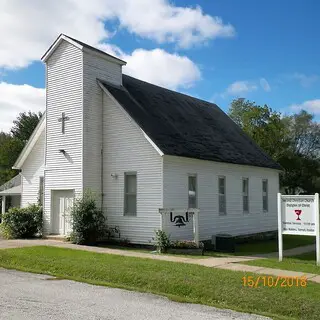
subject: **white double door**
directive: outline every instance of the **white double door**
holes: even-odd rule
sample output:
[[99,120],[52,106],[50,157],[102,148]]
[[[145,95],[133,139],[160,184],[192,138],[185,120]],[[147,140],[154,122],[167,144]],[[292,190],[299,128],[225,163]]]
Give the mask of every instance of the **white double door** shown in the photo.
[[53,232],[62,235],[69,235],[72,230],[71,211],[72,206],[74,201],[74,190],[60,190],[58,191],[53,191]]

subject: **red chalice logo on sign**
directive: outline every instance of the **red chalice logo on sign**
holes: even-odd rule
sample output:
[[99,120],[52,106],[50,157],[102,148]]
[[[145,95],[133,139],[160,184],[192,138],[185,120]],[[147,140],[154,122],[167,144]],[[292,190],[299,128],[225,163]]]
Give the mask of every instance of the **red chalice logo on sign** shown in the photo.
[[297,219],[295,220],[299,221],[301,220],[300,217],[301,213],[302,215],[302,210],[297,209],[296,211],[295,209],[295,214],[297,215]]

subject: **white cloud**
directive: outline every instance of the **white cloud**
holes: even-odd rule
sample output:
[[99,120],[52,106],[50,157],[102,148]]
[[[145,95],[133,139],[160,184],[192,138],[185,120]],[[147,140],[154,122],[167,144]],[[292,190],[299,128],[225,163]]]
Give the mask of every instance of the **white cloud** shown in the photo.
[[260,80],[260,84],[263,90],[267,92],[270,92],[271,90],[271,88],[268,82],[265,78],[261,78]]
[[294,73],[291,77],[292,79],[297,80],[300,82],[301,86],[306,87],[308,87],[315,83],[315,82],[319,80],[319,76],[315,75],[307,75],[300,73]]
[[249,92],[257,90],[257,85],[254,83],[247,81],[237,81],[233,83],[227,88],[227,89],[225,93],[229,95],[236,96],[243,95]]
[[104,44],[99,46],[99,48],[126,61],[127,65],[123,69],[124,73],[155,84],[172,89],[183,88],[188,88],[201,78],[201,72],[194,62],[191,61],[188,57],[175,54],[171,54],[161,49],[155,49],[151,50],[139,49],[134,50],[131,54],[126,54],[119,48],[113,45]]
[[294,104],[289,107],[292,110],[296,111],[305,110],[311,113],[316,115],[320,115],[320,99],[316,99],[312,100],[308,100],[300,104]]
[[[50,0],[46,1],[34,0],[0,0],[0,35],[1,39],[0,56],[0,68],[18,68],[25,67],[33,61],[38,60],[52,42],[60,33],[64,33],[95,46],[110,37],[117,28],[123,28],[136,35],[153,40],[159,43],[171,42],[186,48],[196,44],[200,44],[219,37],[228,37],[233,36],[235,32],[232,26],[224,23],[220,18],[204,14],[200,7],[178,7],[165,0],[115,0]],[[114,30],[107,30],[104,22],[116,22]]]
[[120,25],[124,26],[130,31],[144,37],[156,40],[160,43],[167,42],[177,42],[180,47],[188,47],[196,43],[201,43],[207,40],[219,37],[229,37],[234,35],[234,28],[230,25],[225,25],[221,18],[204,14],[199,6],[195,8],[187,7],[177,7],[165,0],[143,0],[133,1],[128,0],[124,1],[118,1],[119,6],[115,11],[115,15],[120,21]]
[[34,112],[43,111],[45,110],[45,89],[37,88],[25,84],[23,85],[17,85],[11,84],[4,82],[0,82],[0,110],[1,114],[0,121],[0,131],[8,132],[12,125],[12,121],[15,120],[19,113],[30,110]]

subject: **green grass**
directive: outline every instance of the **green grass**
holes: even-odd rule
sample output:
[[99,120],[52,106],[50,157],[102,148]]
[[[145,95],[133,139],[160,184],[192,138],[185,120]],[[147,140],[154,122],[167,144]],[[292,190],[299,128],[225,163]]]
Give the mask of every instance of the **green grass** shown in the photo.
[[[236,246],[236,253],[223,253],[212,251],[205,251],[204,256],[190,255],[185,255],[181,254],[177,255],[173,254],[165,254],[189,258],[195,258],[193,259],[216,257],[236,256],[255,255],[276,252],[278,251],[278,243],[277,239],[271,239],[273,240],[259,241],[248,243],[240,244]],[[316,238],[307,236],[301,236],[283,235],[283,244],[284,250],[307,245],[314,244]],[[139,248],[133,247],[126,247],[114,245],[106,245],[102,247],[104,247],[113,249],[126,250],[153,254],[154,249]]]
[[320,285],[308,282],[307,287],[275,288],[262,287],[254,288],[243,287],[242,277],[255,274],[209,268],[195,265],[112,255],[60,248],[40,246],[32,247],[0,250],[0,266],[24,271],[47,274],[59,277],[93,284],[109,286],[164,295],[174,300],[182,302],[199,303],[224,308],[267,315],[277,319],[319,319],[320,309]]
[[[151,256],[155,255],[159,255],[155,248],[143,248],[126,246],[114,245],[102,245],[98,247],[101,247],[111,249],[115,249],[119,250],[136,252],[150,254]],[[194,259],[202,259],[208,258],[213,256],[217,256],[218,257],[222,255],[218,254],[214,255],[216,253],[214,252],[209,252],[213,254],[208,256],[201,255],[181,254],[166,253],[160,255],[165,255],[178,257]]]
[[307,273],[320,274],[320,266],[316,266],[316,256],[314,251],[310,253],[306,253],[301,255],[284,258],[282,262],[278,262],[278,258],[271,258],[267,259],[255,260],[249,262],[245,262],[245,264],[264,267],[281,269],[286,270],[303,272]]
[[[269,253],[276,252],[278,251],[278,239],[271,239],[273,240],[262,241],[258,241],[250,243],[241,244],[236,246],[236,251],[235,255],[249,255]],[[309,245],[315,243],[315,238],[308,236],[303,236],[283,235],[283,246],[284,250],[291,249],[297,247]]]

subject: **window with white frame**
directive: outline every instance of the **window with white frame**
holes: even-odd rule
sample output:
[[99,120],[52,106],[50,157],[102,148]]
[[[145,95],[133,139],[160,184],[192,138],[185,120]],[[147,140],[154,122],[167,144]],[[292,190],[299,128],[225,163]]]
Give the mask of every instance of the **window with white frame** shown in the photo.
[[188,208],[197,208],[197,176],[195,175],[189,175],[188,178]]
[[226,214],[226,180],[224,176],[219,176],[218,181],[218,190],[219,196],[218,200],[219,206],[219,214],[224,215],[222,214]]
[[244,213],[248,213],[249,211],[249,179],[247,178],[243,178],[242,181],[242,189],[243,207],[243,211]]
[[263,211],[266,212],[268,211],[268,181],[267,179],[263,179],[262,182],[262,193],[263,207]]
[[130,215],[135,216],[137,213],[137,174],[134,172],[126,172],[124,178],[124,187],[125,191],[124,200],[124,215]]

